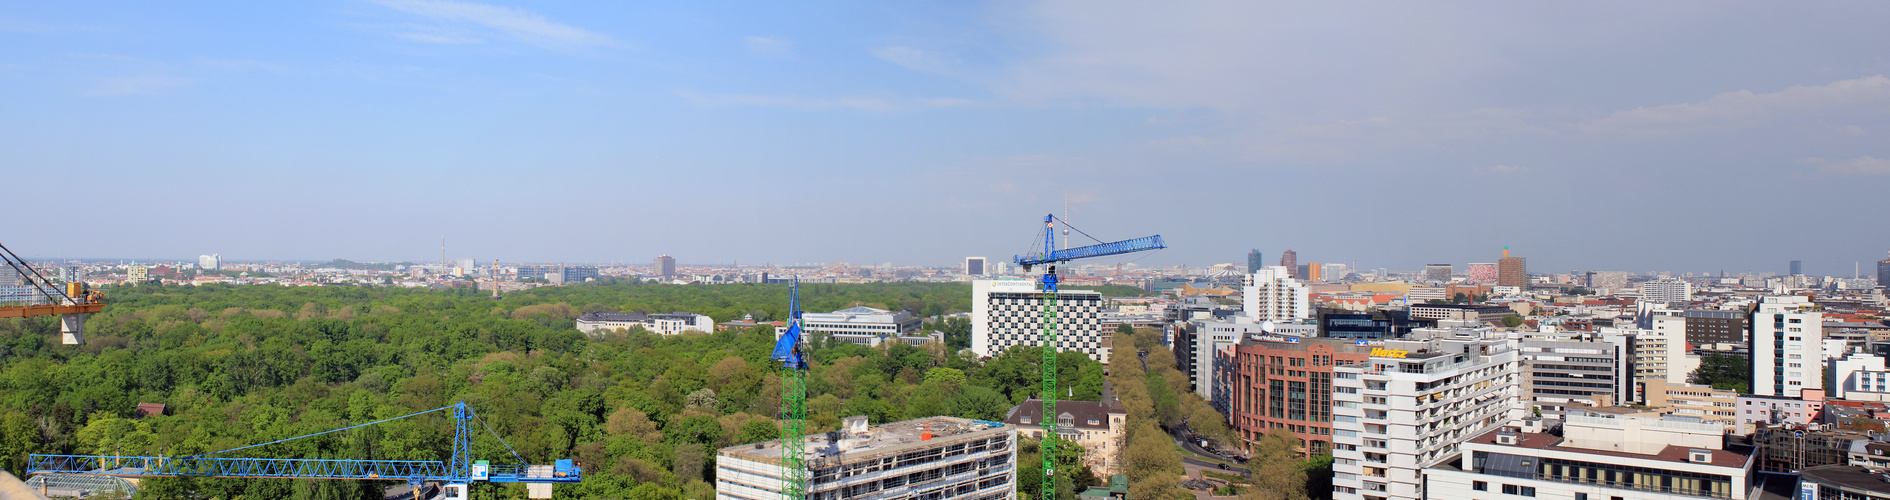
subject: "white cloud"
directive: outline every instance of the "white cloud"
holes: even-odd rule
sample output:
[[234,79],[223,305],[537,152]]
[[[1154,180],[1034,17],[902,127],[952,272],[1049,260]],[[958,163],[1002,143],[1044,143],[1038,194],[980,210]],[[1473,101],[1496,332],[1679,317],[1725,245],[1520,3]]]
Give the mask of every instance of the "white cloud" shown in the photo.
[[1890,175],[1890,159],[1878,159],[1871,156],[1864,156],[1859,158],[1844,160],[1828,160],[1824,158],[1817,157],[1805,159],[1801,163],[1815,165],[1818,173],[1829,175]]
[[193,83],[192,79],[182,77],[162,76],[148,76],[141,76],[106,78],[85,92],[86,96],[115,96],[149,94],[162,90],[184,86]]
[[1720,130],[1749,126],[1764,120],[1781,116],[1872,103],[1890,102],[1890,78],[1879,75],[1862,78],[1836,81],[1826,85],[1812,86],[1795,86],[1773,93],[1757,93],[1747,90],[1723,93],[1700,102],[1663,105],[1616,112],[1609,116],[1580,125],[1579,129],[1585,132],[1605,134],[1660,135],[1695,131]]
[[872,49],[872,54],[881,59],[912,70],[947,75],[955,74],[958,65],[955,60],[944,55],[907,46],[889,46]]
[[1520,174],[1529,172],[1532,170],[1526,167],[1510,165],[1496,165],[1487,169],[1488,173],[1503,175],[1512,174]]
[[751,53],[765,57],[782,58],[788,58],[793,56],[792,49],[793,45],[791,41],[779,37],[747,36],[744,40],[744,44]]
[[[386,7],[444,22],[463,23],[488,29],[530,43],[553,46],[578,46],[623,47],[624,44],[608,36],[550,20],[542,16],[518,9],[476,3],[445,0],[371,0]],[[434,33],[409,33],[396,35],[406,39],[428,43],[468,43],[467,38]]]

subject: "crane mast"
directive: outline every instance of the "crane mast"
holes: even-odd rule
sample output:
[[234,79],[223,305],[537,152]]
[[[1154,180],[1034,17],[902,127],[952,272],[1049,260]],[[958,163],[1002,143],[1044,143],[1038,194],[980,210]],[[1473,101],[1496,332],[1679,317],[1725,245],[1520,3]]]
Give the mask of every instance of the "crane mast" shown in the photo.
[[1056,406],[1057,402],[1058,306],[1059,297],[1056,264],[1073,260],[1131,253],[1165,248],[1160,235],[1058,250],[1055,246],[1056,219],[1053,213],[1044,217],[1043,253],[1014,256],[1014,262],[1022,266],[1027,273],[1035,265],[1046,265],[1042,279],[1042,352],[1041,370],[1042,378],[1042,413],[1040,417],[1044,438],[1040,446],[1043,472],[1040,494],[1043,500],[1055,500],[1057,475],[1056,466],[1057,453],[1053,437],[1058,435]]
[[805,461],[806,375],[807,365],[803,357],[801,320],[802,316],[798,300],[798,277],[790,285],[789,303],[789,316],[787,330],[778,340],[770,359],[782,362],[781,457],[782,498],[786,500],[804,500],[807,496],[808,470]]

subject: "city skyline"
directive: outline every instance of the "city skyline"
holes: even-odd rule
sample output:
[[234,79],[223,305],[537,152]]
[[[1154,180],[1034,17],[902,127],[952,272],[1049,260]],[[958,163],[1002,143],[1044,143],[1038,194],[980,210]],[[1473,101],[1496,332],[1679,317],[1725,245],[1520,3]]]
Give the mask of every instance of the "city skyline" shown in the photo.
[[[159,256],[429,262],[443,233],[469,256],[545,262],[637,262],[667,252],[697,262],[843,262],[949,266],[967,256],[1021,254],[1042,213],[1066,213],[1083,230],[1110,241],[1162,233],[1170,249],[1129,260],[1148,265],[1235,263],[1251,247],[1270,255],[1292,247],[1307,262],[1359,262],[1372,269],[1489,261],[1507,244],[1537,273],[1576,269],[1775,272],[1800,259],[1808,274],[1850,276],[1842,262],[1874,263],[1890,245],[1883,222],[1818,214],[1873,213],[1876,188],[1890,177],[1882,136],[1890,127],[1890,63],[1865,50],[1890,38],[1872,24],[1890,5],[1672,5],[1448,7],[1389,5],[1361,12],[1339,5],[1099,5],[1087,3],[790,6],[606,5],[390,0],[242,6],[122,6],[106,11],[62,4],[25,4],[0,16],[0,89],[16,97],[0,124],[19,206],[55,208],[56,217],[16,217],[4,242],[28,256]],[[1173,200],[1268,221],[1249,226],[1154,208]],[[1718,234],[1769,234],[1724,245]]]

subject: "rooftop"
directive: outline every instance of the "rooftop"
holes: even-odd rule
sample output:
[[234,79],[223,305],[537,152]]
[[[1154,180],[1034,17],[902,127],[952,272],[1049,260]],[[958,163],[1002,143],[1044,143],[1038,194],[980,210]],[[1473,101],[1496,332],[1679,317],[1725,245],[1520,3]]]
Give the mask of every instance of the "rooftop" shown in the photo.
[[[1005,435],[1009,430],[1003,423],[944,416],[938,416],[888,423],[875,426],[864,425],[864,416],[847,418],[842,430],[811,435],[805,439],[809,462],[828,461],[824,466],[829,467],[906,451]],[[722,448],[718,454],[757,461],[779,462],[782,449],[779,439]]]
[[[1519,438],[1516,445],[1497,444],[1497,437],[1504,429],[1497,429],[1469,440],[1473,443],[1529,449],[1596,455],[1600,456],[1683,463],[1691,463],[1689,457],[1690,447],[1667,445],[1658,454],[1642,454],[1561,446],[1564,438],[1544,433],[1518,433]],[[1740,468],[1748,462],[1749,454],[1723,450],[1708,450],[1711,454],[1710,466]]]
[[1846,488],[1859,491],[1865,491],[1882,494],[1890,492],[1890,476],[1881,471],[1874,473],[1868,467],[1834,464],[1806,468],[1800,471],[1801,478],[1805,481]]

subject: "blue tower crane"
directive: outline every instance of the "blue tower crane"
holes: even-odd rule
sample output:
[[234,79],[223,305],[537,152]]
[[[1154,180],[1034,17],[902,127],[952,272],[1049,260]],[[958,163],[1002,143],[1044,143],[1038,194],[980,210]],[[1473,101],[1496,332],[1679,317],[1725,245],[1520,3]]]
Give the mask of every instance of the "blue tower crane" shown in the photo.
[[[467,487],[473,482],[576,483],[582,481],[583,471],[570,459],[556,460],[554,465],[530,465],[505,443],[520,465],[493,465],[474,463],[471,447],[474,430],[471,424],[479,418],[464,401],[454,405],[383,420],[264,443],[182,457],[71,455],[29,455],[27,474],[69,474],[136,478],[155,477],[256,478],[383,480],[404,480],[416,486],[429,481],[442,482],[446,498],[467,498]],[[343,431],[452,409],[456,425],[453,454],[448,461],[254,458],[226,458],[209,456]]]
[[[1040,448],[1043,462],[1041,498],[1045,500],[1056,500],[1055,444],[1051,437],[1057,435],[1056,393],[1057,389],[1057,285],[1056,264],[1074,260],[1124,254],[1166,248],[1159,235],[1059,250],[1055,249],[1055,215],[1051,213],[1044,218],[1043,252],[1014,256],[1014,262],[1023,267],[1026,272],[1036,265],[1047,265],[1041,281],[1043,297],[1042,304],[1042,413],[1039,419],[1043,428],[1044,440]],[[1068,223],[1064,220],[1064,226],[1071,229]]]
[[802,351],[803,336],[801,325],[802,312],[798,300],[798,276],[790,286],[788,327],[786,332],[779,337],[770,358],[782,363],[781,453],[782,483],[782,498],[788,500],[804,500],[807,496],[808,471],[805,461],[806,373],[808,367]]

